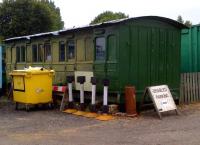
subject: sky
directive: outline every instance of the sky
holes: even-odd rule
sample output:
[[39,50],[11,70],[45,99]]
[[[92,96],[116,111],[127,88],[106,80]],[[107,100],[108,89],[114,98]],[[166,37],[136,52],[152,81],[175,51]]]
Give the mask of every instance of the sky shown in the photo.
[[65,23],[65,28],[70,28],[75,26],[75,27],[87,25],[99,14],[107,10],[109,10],[115,12],[122,12],[129,15],[129,17],[145,16],[152,15],[167,17],[176,20],[179,14],[180,15],[181,15],[184,20],[190,20],[193,24],[197,24],[200,23],[200,0],[190,0],[192,1],[186,0],[52,0],[54,1],[56,6],[60,8],[62,19]]

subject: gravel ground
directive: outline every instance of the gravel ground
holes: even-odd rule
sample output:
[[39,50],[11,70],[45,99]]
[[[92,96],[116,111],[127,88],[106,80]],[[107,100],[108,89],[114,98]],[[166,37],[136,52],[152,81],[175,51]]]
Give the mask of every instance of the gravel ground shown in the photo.
[[0,144],[3,145],[74,145],[200,145],[200,104],[196,104],[192,105],[179,107],[180,115],[178,116],[173,112],[168,113],[163,115],[163,120],[159,120],[156,113],[152,111],[145,112],[136,118],[118,118],[111,121],[103,122],[92,119],[70,115],[60,112],[57,110],[38,110],[27,112],[23,110],[15,111],[14,107],[10,102],[0,106]]

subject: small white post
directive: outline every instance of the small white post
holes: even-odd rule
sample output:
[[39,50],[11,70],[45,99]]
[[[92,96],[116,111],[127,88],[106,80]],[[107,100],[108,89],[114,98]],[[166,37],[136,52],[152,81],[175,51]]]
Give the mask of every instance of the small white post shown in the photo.
[[77,82],[80,83],[80,110],[83,111],[85,110],[84,97],[84,88],[85,76],[78,76],[77,78]]
[[108,86],[104,86],[104,90],[103,101],[103,105],[106,106],[108,105]]
[[84,84],[80,84],[80,103],[83,104],[84,102]]
[[109,80],[108,79],[104,79],[103,82],[104,87],[103,94],[103,113],[108,113],[108,92]]
[[72,83],[68,83],[68,87],[69,97],[69,102],[73,102],[73,98],[72,89]]
[[94,105],[95,105],[96,92],[96,85],[92,85],[92,97],[91,104]]

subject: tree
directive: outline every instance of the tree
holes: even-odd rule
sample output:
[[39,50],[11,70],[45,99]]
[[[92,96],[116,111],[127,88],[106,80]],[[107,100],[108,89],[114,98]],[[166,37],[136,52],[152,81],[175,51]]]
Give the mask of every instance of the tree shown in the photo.
[[0,5],[0,36],[3,36],[4,38],[13,37],[32,34],[62,29],[64,25],[64,23],[61,19],[59,7],[58,9],[53,2],[49,0],[3,0],[3,1]]
[[113,20],[125,18],[128,18],[129,16],[121,12],[117,12],[115,13],[111,11],[106,11],[100,14],[92,20],[90,24],[93,24],[100,23]]
[[184,22],[184,20],[183,20],[181,15],[180,14],[177,18],[177,20],[178,22],[183,24]]
[[192,25],[192,22],[188,20],[186,20],[184,24],[189,27],[193,26]]
[[180,14],[177,18],[177,20],[178,22],[183,24],[187,26],[187,27],[191,27],[192,26],[192,22],[188,20],[184,21],[181,15]]

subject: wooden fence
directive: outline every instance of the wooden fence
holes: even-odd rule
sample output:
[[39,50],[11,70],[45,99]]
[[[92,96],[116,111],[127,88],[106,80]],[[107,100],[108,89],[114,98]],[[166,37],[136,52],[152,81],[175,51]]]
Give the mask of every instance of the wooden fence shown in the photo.
[[181,76],[180,93],[180,103],[183,104],[188,104],[200,101],[200,72],[196,72],[194,73],[182,73]]

